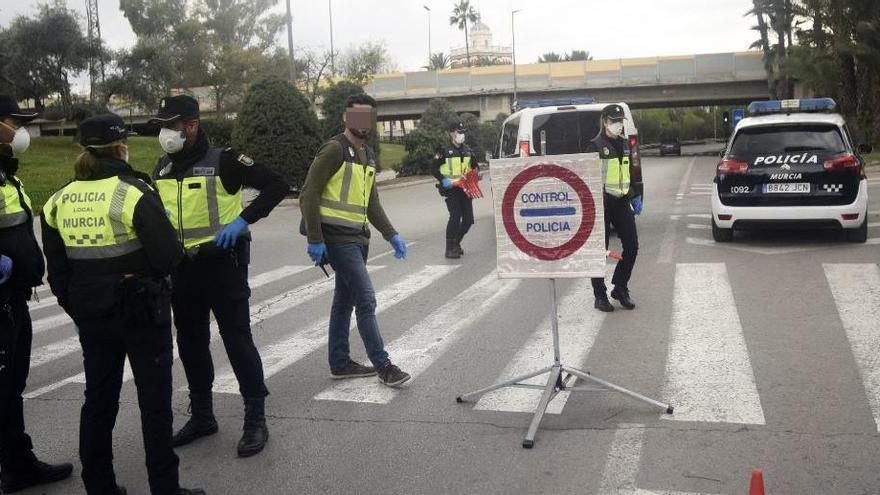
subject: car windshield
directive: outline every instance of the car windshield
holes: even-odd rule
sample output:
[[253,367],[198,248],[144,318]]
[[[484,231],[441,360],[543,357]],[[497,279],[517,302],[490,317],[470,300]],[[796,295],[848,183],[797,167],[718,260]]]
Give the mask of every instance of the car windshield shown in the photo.
[[599,132],[601,111],[564,111],[560,112],[535,116],[533,122],[533,141],[537,154],[545,155],[576,154],[586,152],[587,146]]
[[830,125],[814,124],[816,125],[796,125],[753,127],[747,127],[738,132],[732,145],[730,155],[735,156],[749,156],[814,151],[833,153],[843,153],[846,149],[841,134],[836,126]]

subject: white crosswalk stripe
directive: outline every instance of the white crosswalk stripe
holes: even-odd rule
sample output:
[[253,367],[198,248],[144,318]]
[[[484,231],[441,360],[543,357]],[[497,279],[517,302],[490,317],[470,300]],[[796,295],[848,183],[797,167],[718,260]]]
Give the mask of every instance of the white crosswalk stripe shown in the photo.
[[666,370],[666,384],[663,399],[675,405],[675,415],[662,417],[672,420],[760,424],[766,423],[733,293],[728,277],[726,266],[722,263],[677,264],[675,274],[672,324]]
[[877,428],[880,432],[880,360],[878,360],[878,349],[880,349],[880,311],[880,267],[876,264],[823,264],[824,271],[842,323],[854,355]]
[[[558,324],[561,346],[562,362],[571,366],[580,367],[590,351],[606,314],[594,309],[591,303],[593,299],[590,279],[575,279],[573,283],[573,289],[558,301]],[[543,320],[526,344],[522,346],[513,359],[495,382],[503,381],[550,365],[553,360],[552,340],[549,316]],[[478,410],[517,412],[533,412],[539,403],[541,390],[508,387],[485,394],[477,403],[474,408]],[[560,414],[569,396],[569,392],[561,392],[550,404],[546,412],[553,414]],[[531,384],[544,385],[548,379],[545,374],[524,382]]]
[[[482,321],[520,285],[521,280],[499,280],[496,273],[494,271],[446,303],[400,337],[387,345],[387,351],[396,365],[407,372],[415,379],[451,347],[466,330]],[[315,398],[319,400],[332,400],[386,404],[396,397],[399,391],[382,385],[374,380],[345,380],[318,394]],[[479,301],[475,308],[474,301]]]
[[[329,319],[323,319],[262,350],[261,351],[265,377],[269,378],[326,344]],[[408,275],[393,285],[377,292],[376,296],[377,304],[376,311],[377,315],[390,308],[461,266],[459,265],[430,265],[415,273]],[[230,367],[216,376],[214,391],[218,393],[238,393],[238,383]]]

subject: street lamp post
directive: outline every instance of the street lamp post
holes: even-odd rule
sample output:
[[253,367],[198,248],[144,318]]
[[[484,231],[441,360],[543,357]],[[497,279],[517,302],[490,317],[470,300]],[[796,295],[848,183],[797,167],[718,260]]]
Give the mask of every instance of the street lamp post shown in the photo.
[[296,75],[295,61],[293,45],[292,28],[291,0],[286,0],[287,22],[287,33],[290,64],[290,74],[291,82],[295,83]]
[[511,10],[511,19],[512,41],[512,54],[513,76],[513,102],[515,107],[517,99],[517,83],[516,70],[515,47],[515,31],[514,18],[515,14],[521,11],[523,9]]
[[328,0],[328,6],[330,29],[330,46],[331,68],[331,75],[335,75],[335,57],[333,35],[333,30],[332,7],[332,0]]
[[423,4],[423,8],[427,11],[428,23],[428,67],[430,70],[431,64],[431,58],[432,54],[431,49],[431,9],[427,6]]

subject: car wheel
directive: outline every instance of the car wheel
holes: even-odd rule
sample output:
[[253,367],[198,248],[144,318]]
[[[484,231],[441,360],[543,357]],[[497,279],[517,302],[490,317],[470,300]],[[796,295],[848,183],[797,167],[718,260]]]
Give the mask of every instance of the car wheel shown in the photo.
[[862,224],[858,227],[854,229],[849,229],[845,230],[845,237],[847,242],[856,243],[862,243],[866,242],[867,238],[867,214],[866,217]]
[[731,242],[733,239],[733,229],[728,229],[719,227],[715,222],[714,217],[712,220],[712,232],[713,238],[715,242]]

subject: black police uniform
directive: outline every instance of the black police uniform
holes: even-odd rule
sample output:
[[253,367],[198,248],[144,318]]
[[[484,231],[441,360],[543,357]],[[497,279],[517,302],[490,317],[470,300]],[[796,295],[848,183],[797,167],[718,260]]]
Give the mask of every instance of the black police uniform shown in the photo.
[[[438,182],[437,187],[441,196],[445,197],[445,201],[449,215],[446,229],[447,249],[447,255],[455,253],[455,255],[446,257],[459,257],[463,252],[460,245],[462,240],[474,223],[473,200],[466,195],[463,189],[456,187],[445,189]],[[444,177],[440,170],[447,159],[456,157],[463,160],[469,156],[471,169],[479,169],[477,159],[471,148],[464,143],[458,147],[450,143],[436,149],[433,162],[432,175],[441,183]],[[463,126],[458,125],[450,128],[452,130],[464,130]]]
[[[642,186],[639,173],[635,168],[631,168],[631,183],[629,193],[621,197],[616,197],[606,192],[603,196],[606,249],[609,243],[611,226],[615,229],[622,245],[622,259],[617,263],[612,279],[614,286],[623,290],[628,290],[628,284],[634,267],[639,245],[634,213],[630,204],[632,198],[641,196]],[[609,138],[603,129],[591,142],[591,151],[597,151],[602,159],[616,158],[622,160],[624,156],[628,156],[629,152],[626,139],[622,138]],[[592,285],[595,297],[607,299],[607,289],[604,278],[592,278]],[[612,297],[618,295],[612,291]]]
[[[141,194],[132,210],[117,214],[124,218],[129,215],[141,247],[113,253],[110,249],[85,256],[74,251],[80,244],[89,250],[89,240],[65,244],[62,232],[69,238],[77,235],[73,222],[65,222],[64,203],[70,200],[65,193],[75,182],[55,194],[47,203],[41,220],[44,249],[48,263],[48,281],[60,304],[76,323],[83,352],[86,381],[85,402],[81,412],[80,435],[80,455],[83,466],[82,478],[89,494],[125,493],[117,488],[113,467],[112,434],[116,419],[126,356],[130,363],[138,396],[150,489],[153,494],[204,493],[180,489],[178,482],[178,461],[171,444],[173,417],[171,406],[172,386],[172,348],[169,275],[183,254],[159,197],[125,161],[99,156],[97,169],[87,181],[97,181],[115,177]],[[80,128],[80,143],[85,146],[111,143],[127,136],[122,119],[114,115],[105,115],[84,120]],[[106,222],[125,222],[114,216],[112,204]],[[89,197],[76,199],[88,206]]]
[[[210,313],[214,314],[228,356],[246,405],[245,436],[254,424],[265,431],[263,400],[269,394],[265,385],[261,358],[253,340],[250,323],[248,272],[251,239],[248,233],[239,237],[233,249],[227,250],[218,248],[211,242],[201,244],[196,252],[189,252],[173,274],[173,307],[179,354],[185,370],[190,392],[192,419],[175,435],[174,446],[187,444],[197,438],[218,431],[212,405],[212,389],[214,378],[214,367],[210,350]],[[211,147],[207,134],[200,129],[196,142],[190,147],[161,158],[153,173],[153,180],[172,178],[181,181],[191,168],[210,152],[220,151],[218,168],[215,172],[226,191],[232,195],[247,186],[259,190],[259,195],[238,215],[250,225],[267,216],[289,191],[289,186],[280,175],[229,148],[221,151]],[[172,97],[166,99],[157,121],[167,121],[178,118],[199,116],[197,102],[192,98]],[[258,447],[242,450],[243,444],[239,445],[239,455],[251,455],[262,449],[263,440]]]
[[[22,393],[25,389],[29,370],[33,332],[27,302],[31,297],[34,287],[41,285],[45,269],[43,255],[36,240],[33,227],[33,212],[25,200],[21,182],[16,177],[19,165],[18,159],[13,157],[6,146],[0,146],[0,187],[12,186],[17,193],[18,203],[26,215],[25,221],[16,225],[0,227],[0,254],[9,257],[13,263],[10,279],[0,286],[0,490],[9,493],[37,484],[67,478],[72,473],[72,464],[53,466],[38,461],[34,455],[32,442],[25,430]],[[32,120],[37,114],[22,113],[15,99],[8,95],[0,95],[0,119],[11,116],[22,123]]]

